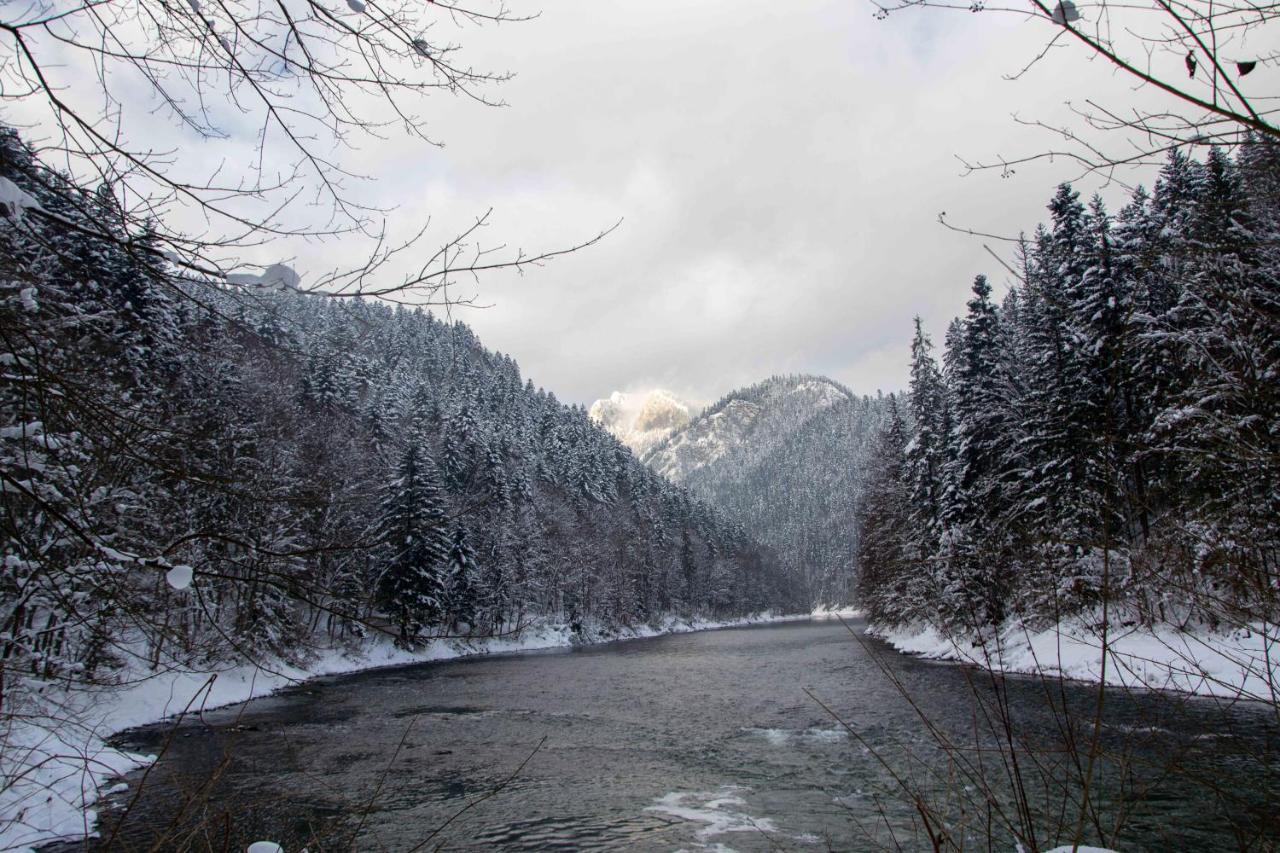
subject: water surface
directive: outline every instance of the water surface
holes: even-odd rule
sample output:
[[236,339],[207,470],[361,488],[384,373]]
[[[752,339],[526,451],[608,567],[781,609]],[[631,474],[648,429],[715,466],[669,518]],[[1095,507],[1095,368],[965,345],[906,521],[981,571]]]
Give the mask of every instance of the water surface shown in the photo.
[[[96,847],[129,850],[239,850],[261,837],[308,850],[825,850],[930,849],[929,833],[947,833],[970,849],[1014,849],[1003,822],[1035,827],[1035,843],[1046,847],[1075,838],[1080,790],[1071,781],[1089,759],[1088,735],[1096,729],[1097,690],[1024,678],[997,680],[970,669],[904,657],[875,640],[858,641],[837,622],[802,622],[396,668],[317,680],[273,696],[182,723],[127,732],[118,743],[132,750],[164,754],[149,776],[131,774],[129,791],[111,798]],[[1278,841],[1275,719],[1257,706],[1108,690],[1094,760],[1100,771],[1083,837],[1096,843],[1118,826],[1122,850],[1272,850]],[[922,808],[903,795],[902,784],[922,794]],[[1018,746],[1012,755],[1000,742],[1007,732]]]

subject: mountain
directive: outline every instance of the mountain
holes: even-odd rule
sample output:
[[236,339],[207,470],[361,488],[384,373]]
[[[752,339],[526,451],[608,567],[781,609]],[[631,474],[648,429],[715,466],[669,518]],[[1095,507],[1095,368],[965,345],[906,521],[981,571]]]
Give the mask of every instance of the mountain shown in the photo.
[[835,404],[852,398],[852,392],[832,380],[812,376],[774,377],[774,378],[728,394],[668,439],[640,456],[648,465],[674,482],[684,482],[695,472],[715,465],[722,460],[740,461],[766,454],[784,435],[786,430],[806,421],[815,414]]
[[696,407],[663,389],[655,389],[643,394],[626,394],[615,391],[609,397],[595,401],[587,412],[590,418],[612,434],[638,456],[643,455],[689,423]]
[[730,393],[641,457],[652,469],[698,494],[774,549],[788,572],[805,586],[814,603],[839,604],[850,602],[855,579],[859,529],[856,522],[873,440],[887,418],[889,398],[859,396],[838,382],[818,375],[778,376]]

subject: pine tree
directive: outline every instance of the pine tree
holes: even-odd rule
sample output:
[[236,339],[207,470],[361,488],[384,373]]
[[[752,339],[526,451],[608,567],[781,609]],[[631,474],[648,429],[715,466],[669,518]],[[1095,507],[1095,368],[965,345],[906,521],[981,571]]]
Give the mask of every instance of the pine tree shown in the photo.
[[466,527],[458,527],[453,535],[447,558],[446,607],[449,617],[455,628],[460,624],[466,624],[469,630],[474,627],[481,597],[478,587],[478,571],[473,550],[469,542]]
[[945,461],[946,423],[944,388],[937,365],[931,354],[932,344],[927,334],[923,332],[921,319],[916,317],[911,352],[910,406],[912,425],[912,437],[905,450],[912,516],[917,530],[916,544],[922,556],[930,554],[935,550],[942,523],[943,466]]
[[991,289],[985,276],[978,275],[973,284],[973,297],[968,303],[969,313],[963,324],[957,368],[949,394],[953,416],[954,451],[953,478],[957,486],[958,517],[963,522],[991,522],[1002,510],[999,473],[1001,450],[1008,440],[1007,417],[1007,401],[1001,392],[999,372],[1001,333],[996,309],[990,299]]
[[423,627],[441,617],[447,586],[447,562],[452,544],[446,531],[446,517],[439,478],[434,462],[416,443],[410,443],[402,455],[396,477],[387,487],[382,503],[382,512],[378,534],[382,559],[375,587],[379,606],[392,617],[398,628],[400,645],[411,648]]
[[906,431],[895,400],[891,396],[888,422],[877,438],[866,491],[857,516],[860,534],[857,556],[859,571],[857,586],[859,599],[872,621],[892,625],[906,623],[927,599],[922,595],[927,567],[911,554],[912,532]]

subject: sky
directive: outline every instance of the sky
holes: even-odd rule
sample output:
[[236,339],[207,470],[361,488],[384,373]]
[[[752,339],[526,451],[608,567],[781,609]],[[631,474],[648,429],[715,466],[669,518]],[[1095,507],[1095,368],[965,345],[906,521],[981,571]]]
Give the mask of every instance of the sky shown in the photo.
[[[513,355],[527,377],[567,402],[587,404],[614,391],[664,387],[699,403],[777,373],[824,373],[865,394],[905,388],[912,318],[919,314],[938,342],[950,317],[962,312],[974,274],[987,272],[999,288],[1009,280],[985,246],[1007,257],[1008,245],[949,231],[936,221],[942,211],[954,224],[1010,237],[1036,226],[1058,181],[1080,177],[1080,167],[1064,157],[1020,167],[1011,176],[992,171],[964,175],[960,158],[989,161],[1062,146],[1050,134],[1017,124],[1012,116],[1076,126],[1065,101],[1108,96],[1126,105],[1144,96],[1076,49],[1056,50],[1017,81],[1005,79],[1037,55],[1055,25],[1023,16],[915,10],[877,21],[867,0],[544,0],[513,5],[515,14],[538,13],[532,21],[454,32],[465,59],[478,68],[517,74],[490,94],[507,102],[499,109],[438,93],[423,104],[437,148],[388,132],[386,140],[360,139],[351,164],[372,179],[356,188],[370,202],[389,209],[391,237],[406,236],[431,220],[423,251],[491,208],[484,245],[540,251],[572,245],[620,222],[599,244],[518,274],[493,273],[453,289],[489,307],[456,310],[487,346]],[[306,280],[350,261],[353,245],[335,240],[286,249],[268,243],[254,251],[262,264],[288,258]],[[252,162],[253,125],[233,123],[229,142],[179,144],[176,155],[216,162],[229,148]],[[134,126],[158,139],[176,133],[157,110]],[[1114,185],[1104,192],[1117,203],[1124,194]]]
[[755,0],[611,1],[550,0],[537,20],[470,37],[471,56],[481,65],[494,58],[518,73],[500,92],[510,106],[492,111],[451,103],[438,128],[447,145],[411,166],[424,181],[403,212],[495,210],[493,236],[529,249],[569,244],[621,219],[622,225],[602,243],[519,276],[488,276],[474,287],[485,308],[458,312],[488,346],[513,354],[526,374],[568,402],[587,403],[612,391],[662,386],[700,402],[779,372],[824,373],[865,394],[904,388],[912,318],[920,313],[939,342],[949,318],[962,311],[975,273],[1007,280],[983,243],[1004,254],[1005,246],[943,229],[936,216],[976,229],[1010,235],[1035,227],[1057,181],[1078,177],[1080,168],[1064,160],[1020,169],[1010,178],[991,172],[963,176],[958,158],[987,159],[1046,148],[1053,139],[1013,122],[1013,113],[1052,120],[1090,74],[1101,89],[1115,84],[1081,56],[1056,58],[1017,83],[1003,79],[1034,57],[1051,25],[1013,18],[940,12],[902,13],[878,22],[869,3],[805,0],[784,4]]

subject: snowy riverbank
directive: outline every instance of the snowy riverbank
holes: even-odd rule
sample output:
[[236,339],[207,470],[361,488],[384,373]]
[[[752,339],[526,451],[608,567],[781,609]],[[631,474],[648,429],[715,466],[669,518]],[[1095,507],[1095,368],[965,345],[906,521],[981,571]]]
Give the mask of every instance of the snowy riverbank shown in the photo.
[[204,673],[178,669],[136,675],[121,686],[69,693],[47,684],[41,694],[23,697],[24,707],[11,710],[0,756],[0,851],[25,851],[55,839],[90,835],[97,819],[93,806],[102,795],[112,791],[112,779],[154,760],[154,756],[133,755],[108,746],[106,740],[116,732],[186,714],[244,702],[317,677],[364,671],[377,668],[484,655],[548,649],[811,618],[808,614],[786,616],[767,613],[729,621],[669,619],[657,624],[618,628],[591,627],[576,635],[566,624],[534,624],[512,637],[469,640],[435,640],[414,651],[401,650],[388,642],[371,643],[358,650],[328,649],[316,654],[305,666],[242,664]]
[[1273,688],[1280,688],[1280,626],[1258,624],[1227,632],[1196,631],[1167,624],[1153,629],[1112,624],[1107,629],[1104,655],[1103,631],[1096,624],[1077,618],[1043,630],[1031,631],[1019,622],[1012,622],[982,645],[967,638],[948,636],[931,627],[895,628],[870,627],[867,633],[886,641],[899,651],[931,659],[964,662],[1003,672],[1051,676],[1124,687],[1175,691],[1203,695],[1276,702]]

